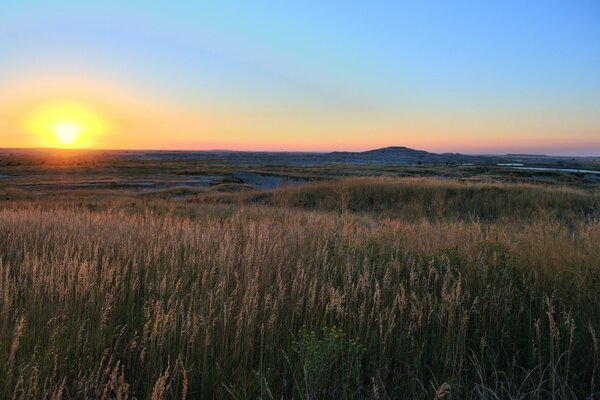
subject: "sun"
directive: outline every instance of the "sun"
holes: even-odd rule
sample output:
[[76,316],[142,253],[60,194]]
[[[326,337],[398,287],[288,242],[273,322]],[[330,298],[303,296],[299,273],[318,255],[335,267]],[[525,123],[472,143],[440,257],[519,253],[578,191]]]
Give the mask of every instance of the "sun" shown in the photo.
[[76,144],[79,135],[81,131],[81,127],[73,123],[67,122],[63,122],[65,123],[60,123],[54,126],[53,130],[56,135],[56,139],[61,145],[68,146],[72,146]]
[[91,148],[95,147],[99,137],[106,134],[110,128],[105,117],[95,108],[86,104],[77,102],[55,102],[37,107],[26,117],[25,121],[27,131],[34,133],[38,138],[40,146],[44,147],[68,149]]

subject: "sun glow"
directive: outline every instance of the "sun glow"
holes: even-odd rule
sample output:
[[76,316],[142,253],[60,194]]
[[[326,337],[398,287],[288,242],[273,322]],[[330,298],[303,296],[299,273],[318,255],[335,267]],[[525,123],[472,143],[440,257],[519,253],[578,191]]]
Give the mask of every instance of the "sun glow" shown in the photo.
[[40,145],[46,147],[71,149],[78,148],[89,148],[94,146],[94,141],[100,136],[108,133],[109,127],[105,119],[96,111],[90,107],[75,103],[70,103],[63,102],[43,106],[38,108],[27,117],[26,122],[26,129],[34,133],[39,137]]
[[67,146],[72,146],[76,141],[79,134],[81,130],[80,127],[72,123],[61,123],[56,125],[53,129],[56,134],[56,138],[58,141],[60,143]]

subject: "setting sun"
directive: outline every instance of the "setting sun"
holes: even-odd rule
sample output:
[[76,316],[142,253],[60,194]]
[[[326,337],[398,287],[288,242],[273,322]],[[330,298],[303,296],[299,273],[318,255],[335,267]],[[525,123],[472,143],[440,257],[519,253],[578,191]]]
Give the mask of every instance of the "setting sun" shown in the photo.
[[108,133],[109,128],[105,118],[101,116],[99,112],[89,106],[73,102],[57,102],[38,107],[26,117],[25,125],[27,130],[38,136],[40,145],[45,147],[62,148],[89,148],[94,146],[95,140],[100,136]]
[[80,127],[72,123],[60,123],[54,127],[54,131],[56,134],[56,138],[60,144],[71,146],[75,144],[77,140],[79,134],[81,130]]

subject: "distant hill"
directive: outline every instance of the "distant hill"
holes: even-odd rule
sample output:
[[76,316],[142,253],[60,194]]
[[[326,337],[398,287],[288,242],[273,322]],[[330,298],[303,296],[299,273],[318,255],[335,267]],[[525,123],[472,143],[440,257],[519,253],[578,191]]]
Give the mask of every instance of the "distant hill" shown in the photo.
[[315,152],[253,151],[219,150],[202,151],[154,150],[137,151],[133,150],[67,150],[45,149],[0,149],[0,157],[5,158],[14,156],[37,155],[56,155],[73,157],[84,154],[89,157],[96,156],[122,158],[155,159],[180,159],[191,160],[212,159],[219,162],[224,160],[228,162],[252,165],[314,165],[334,163],[343,163],[418,165],[457,165],[472,164],[476,165],[521,164],[545,167],[551,166],[579,168],[586,165],[600,163],[600,157],[551,156],[539,154],[473,155],[454,153],[435,153],[422,150],[413,149],[403,146],[391,146],[359,152],[337,151],[327,153]]
[[524,154],[516,153],[510,153],[505,156],[512,157],[532,158],[545,158],[549,156],[542,154],[530,154],[522,153]]
[[346,162],[367,162],[380,163],[384,162],[395,163],[406,163],[410,164],[417,163],[429,164],[452,163],[468,163],[482,161],[480,156],[463,155],[456,153],[447,153],[441,154],[418,150],[402,146],[391,146],[387,147],[360,152],[337,152],[327,153],[331,158],[342,159]]
[[417,150],[402,146],[390,146],[383,148],[375,149],[362,152],[362,154],[392,154],[396,155],[400,154],[413,156],[416,155],[423,155],[421,156],[436,154],[432,153],[422,150]]
[[597,158],[555,156],[551,156],[540,154],[517,154],[495,155],[469,155],[457,153],[435,153],[422,150],[417,150],[402,146],[391,146],[360,152],[335,152],[327,153],[325,157],[333,162],[358,163],[372,163],[376,164],[387,163],[410,164],[483,164],[488,165],[502,163],[526,163],[529,165],[567,165],[576,166],[583,162],[588,162]]

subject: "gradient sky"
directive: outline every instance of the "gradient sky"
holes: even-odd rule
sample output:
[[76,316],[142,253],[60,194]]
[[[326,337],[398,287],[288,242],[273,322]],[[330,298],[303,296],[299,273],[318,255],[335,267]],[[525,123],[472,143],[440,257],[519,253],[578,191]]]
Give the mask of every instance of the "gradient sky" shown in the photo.
[[596,0],[534,1],[304,1],[208,2],[186,1],[20,1],[0,2],[0,147],[34,147],[47,145],[31,127],[32,115],[64,103],[88,110],[103,122],[84,146],[133,149],[360,150],[397,144],[427,150],[475,153],[532,152],[556,154],[600,155],[600,2]]

